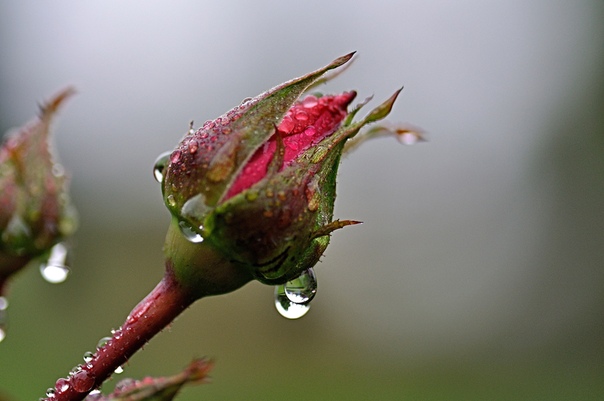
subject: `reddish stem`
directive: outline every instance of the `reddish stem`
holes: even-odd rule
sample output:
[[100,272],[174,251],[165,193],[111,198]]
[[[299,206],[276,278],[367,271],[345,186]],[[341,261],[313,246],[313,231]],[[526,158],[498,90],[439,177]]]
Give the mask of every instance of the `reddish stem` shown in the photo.
[[46,398],[53,401],[74,401],[83,400],[91,390],[97,388],[119,367],[128,361],[131,356],[142,347],[155,335],[174,320],[178,315],[194,302],[196,298],[176,281],[172,272],[169,268],[166,274],[162,280],[132,311],[121,328],[113,333],[112,338],[95,353],[91,361],[81,365],[81,369],[69,377],[57,380],[53,396]]

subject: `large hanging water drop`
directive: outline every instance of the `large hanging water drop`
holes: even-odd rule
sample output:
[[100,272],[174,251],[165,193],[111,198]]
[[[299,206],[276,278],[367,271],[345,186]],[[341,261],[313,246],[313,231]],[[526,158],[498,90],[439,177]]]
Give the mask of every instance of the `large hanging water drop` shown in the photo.
[[284,317],[290,319],[296,319],[300,318],[305,315],[308,311],[310,307],[310,303],[297,303],[293,302],[289,299],[285,293],[285,285],[279,285],[275,287],[275,291],[274,296],[275,306],[278,312]]
[[164,171],[170,160],[171,151],[166,151],[158,156],[154,163],[153,172],[154,177],[157,182],[162,183],[164,175]]
[[70,272],[66,262],[67,262],[68,250],[64,244],[58,242],[51,250],[48,260],[40,265],[40,271],[43,278],[48,282],[54,284],[64,282],[67,278]]
[[298,304],[305,304],[311,301],[316,294],[317,288],[317,280],[313,268],[309,268],[296,278],[287,282],[284,286],[284,291],[287,298],[292,302]]

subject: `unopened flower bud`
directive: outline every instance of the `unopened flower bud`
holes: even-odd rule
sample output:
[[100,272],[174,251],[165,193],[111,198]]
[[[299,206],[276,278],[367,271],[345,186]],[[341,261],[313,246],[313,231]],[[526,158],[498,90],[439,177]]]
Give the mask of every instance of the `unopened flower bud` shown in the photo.
[[[298,276],[305,270],[315,265],[326,249],[331,231],[359,222],[334,220],[333,214],[336,191],[336,174],[346,141],[358,134],[365,125],[382,119],[388,115],[400,90],[357,122],[354,117],[366,102],[350,107],[356,96],[354,91],[334,95],[304,94],[309,88],[322,81],[325,73],[343,65],[352,58],[349,54],[316,71],[285,83],[244,102],[213,121],[207,121],[200,129],[190,131],[171,154],[163,171],[162,185],[164,200],[175,221],[186,236],[201,247],[213,249],[236,270],[267,284],[281,284]],[[184,266],[175,266],[176,270],[195,269],[194,263]],[[173,257],[179,250],[169,246],[168,257]]]
[[10,272],[21,267],[33,258],[48,252],[59,241],[72,234],[75,229],[75,213],[68,198],[65,173],[62,166],[56,162],[49,147],[49,131],[52,118],[63,101],[73,93],[73,89],[66,89],[41,107],[40,116],[11,135],[7,137],[0,148],[0,285]]

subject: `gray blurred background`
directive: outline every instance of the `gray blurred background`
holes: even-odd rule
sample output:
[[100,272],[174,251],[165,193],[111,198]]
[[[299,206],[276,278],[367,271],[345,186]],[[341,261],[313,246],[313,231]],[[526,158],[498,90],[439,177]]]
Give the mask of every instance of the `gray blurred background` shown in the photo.
[[55,140],[62,162],[72,175],[72,195],[80,213],[81,227],[75,238],[71,278],[60,286],[45,283],[34,266],[18,276],[10,285],[10,325],[7,338],[0,344],[0,393],[9,400],[36,400],[127,316],[129,310],[162,278],[162,242],[169,218],[150,170],[156,155],[175,146],[193,120],[198,124],[279,83],[319,67],[353,49],[359,52],[353,67],[322,91],[358,90],[361,99],[372,94],[380,102],[402,85],[406,86],[389,120],[418,124],[428,132],[429,142],[406,148],[390,138],[371,142],[343,161],[339,181],[336,217],[364,220],[365,224],[337,232],[317,269],[320,290],[307,317],[287,322],[273,308],[272,289],[254,282],[234,293],[198,302],[127,364],[123,377],[173,374],[195,356],[209,355],[217,359],[212,384],[186,390],[179,400],[599,400],[604,398],[604,56],[604,4],[600,1],[364,1],[246,2],[158,1],[36,2],[27,0],[0,2],[0,131],[26,123],[37,111],[36,105],[67,85],[75,85],[80,93],[63,108],[55,126]]

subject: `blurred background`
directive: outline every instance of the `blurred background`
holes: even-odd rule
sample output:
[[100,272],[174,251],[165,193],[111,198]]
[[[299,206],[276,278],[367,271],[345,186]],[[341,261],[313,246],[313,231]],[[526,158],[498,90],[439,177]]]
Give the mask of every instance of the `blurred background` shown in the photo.
[[[338,231],[318,268],[319,291],[307,316],[295,321],[284,320],[273,308],[273,289],[255,282],[234,293],[198,302],[127,364],[121,377],[174,374],[196,356],[208,355],[216,359],[212,384],[186,389],[179,400],[599,400],[604,398],[604,5],[601,1],[370,1],[240,2],[159,1],[43,2],[23,1],[0,2],[0,126],[2,133],[31,119],[40,103],[67,85],[76,85],[78,93],[61,111],[53,131],[62,162],[72,175],[72,197],[79,210],[81,227],[75,236],[71,276],[63,285],[47,284],[32,266],[13,280],[9,293],[9,331],[0,348],[0,396],[13,401],[37,399],[126,317],[131,308],[160,280],[163,270],[161,246],[169,218],[150,170],[157,155],[174,147],[194,119],[197,126],[278,83],[313,70],[354,49],[359,57],[346,73],[320,90],[328,93],[356,88],[361,99],[374,94],[376,104],[402,85],[406,86],[389,120],[414,123],[427,130],[429,142],[405,148],[392,139],[374,140],[345,159],[340,171],[336,218],[363,220],[366,224]],[[106,392],[119,380],[119,375],[105,385]]]

